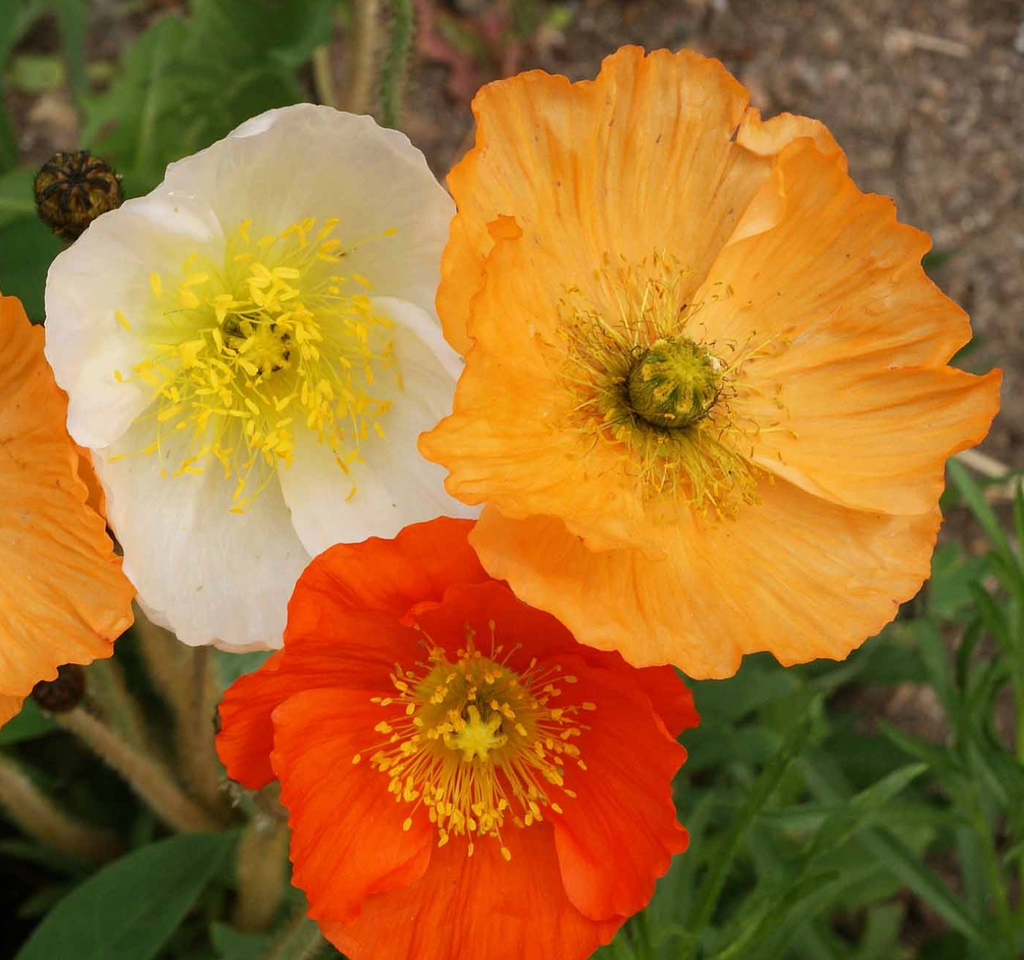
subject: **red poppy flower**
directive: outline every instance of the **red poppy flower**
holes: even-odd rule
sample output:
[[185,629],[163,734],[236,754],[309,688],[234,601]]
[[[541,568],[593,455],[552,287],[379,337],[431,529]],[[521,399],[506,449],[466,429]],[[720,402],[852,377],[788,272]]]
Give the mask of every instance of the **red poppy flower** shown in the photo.
[[586,957],[650,899],[657,879],[688,840],[676,818],[670,782],[687,755],[673,738],[699,721],[689,692],[670,667],[633,668],[615,653],[580,646],[556,619],[517,600],[507,585],[487,577],[467,542],[470,522],[444,518],[408,527],[394,539],[335,546],[314,560],[299,580],[289,607],[284,649],[227,691],[217,747],[231,777],[255,790],[278,778],[292,831],[294,882],[308,893],[311,914],[334,945],[355,960],[440,960],[463,956],[565,959]]

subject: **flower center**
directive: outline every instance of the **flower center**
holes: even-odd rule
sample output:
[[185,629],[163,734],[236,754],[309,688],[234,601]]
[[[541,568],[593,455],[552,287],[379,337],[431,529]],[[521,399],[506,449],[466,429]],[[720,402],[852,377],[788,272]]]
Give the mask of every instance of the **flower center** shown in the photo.
[[627,376],[627,389],[630,405],[637,415],[652,425],[668,428],[684,428],[706,416],[720,394],[722,387],[721,364],[706,348],[684,336],[674,340],[659,339],[636,360]]
[[[252,222],[247,219],[227,241],[223,264],[215,264],[190,254],[172,286],[156,271],[149,276],[154,308],[146,323],[149,357],[132,367],[132,376],[153,388],[153,403],[143,417],[152,421],[156,438],[141,453],[160,453],[173,432],[190,431],[187,452],[171,469],[171,475],[202,472],[212,461],[221,464],[225,478],[236,480],[232,510],[243,511],[269,482],[278,466],[292,464],[296,430],[309,430],[332,450],[338,467],[346,473],[371,431],[383,438],[382,419],[390,405],[388,389],[380,393],[375,374],[394,366],[393,345],[387,334],[391,321],[375,313],[365,292],[370,285],[359,273],[339,274],[336,266],[351,249],[331,237],[339,221],[329,219],[319,228],[312,217],[255,241],[248,235]],[[118,310],[117,319],[131,331],[129,320]]]
[[[779,340],[754,334],[745,342],[715,342],[699,335],[704,331],[698,319],[704,303],[687,303],[683,288],[687,272],[672,259],[656,253],[639,265],[603,269],[608,288],[615,290],[616,306],[614,316],[586,301],[578,288],[569,288],[559,304],[560,330],[563,341],[562,382],[572,402],[572,419],[584,457],[597,443],[611,443],[623,452],[624,469],[635,478],[641,495],[656,510],[682,501],[703,516],[710,510],[718,517],[734,515],[740,503],[758,503],[759,469],[751,459],[752,438],[777,425],[751,422],[740,415],[735,401],[749,389],[745,366],[783,347]],[[711,293],[709,301],[723,300],[731,294],[728,288]]]
[[[571,741],[587,728],[574,720],[580,711],[597,709],[591,702],[556,706],[565,685],[577,682],[556,664],[538,668],[536,659],[520,674],[509,667],[498,645],[487,659],[474,647],[471,630],[466,645],[451,662],[442,648],[432,647],[421,674],[398,667],[391,677],[394,695],[372,698],[372,702],[397,712],[374,728],[389,738],[371,754],[369,765],[388,776],[388,790],[398,802],[412,805],[402,828],[410,830],[414,817],[424,811],[438,832],[438,846],[444,846],[453,835],[469,837],[467,853],[472,855],[476,838],[495,838],[505,859],[511,856],[500,835],[507,822],[521,829],[543,820],[545,806],[560,814],[563,809],[549,797],[553,787],[572,798],[577,794],[564,786],[564,766],[569,760],[586,770],[578,748]],[[362,754],[356,754],[352,763],[361,763]]]

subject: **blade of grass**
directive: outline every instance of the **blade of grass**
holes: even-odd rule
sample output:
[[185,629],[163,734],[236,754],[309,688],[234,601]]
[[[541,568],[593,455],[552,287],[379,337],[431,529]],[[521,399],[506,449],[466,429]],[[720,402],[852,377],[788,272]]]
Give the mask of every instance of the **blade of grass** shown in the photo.
[[802,751],[808,742],[821,708],[821,697],[815,697],[800,720],[791,730],[780,749],[762,771],[750,789],[744,804],[725,835],[710,876],[704,883],[702,894],[691,912],[687,927],[687,936],[680,954],[680,960],[688,960],[694,956],[702,934],[711,919],[741,842],[754,819],[776,788],[791,763]]

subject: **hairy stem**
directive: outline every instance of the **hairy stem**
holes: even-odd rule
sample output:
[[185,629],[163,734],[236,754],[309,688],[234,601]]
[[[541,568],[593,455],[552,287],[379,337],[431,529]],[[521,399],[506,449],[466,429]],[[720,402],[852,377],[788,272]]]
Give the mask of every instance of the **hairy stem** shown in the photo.
[[221,830],[225,824],[187,796],[168,770],[160,763],[140,753],[114,731],[79,706],[66,713],[54,715],[54,720],[77,737],[120,774],[131,787],[166,824],[182,832],[215,832]]
[[384,125],[390,127],[397,127],[400,118],[406,59],[412,42],[414,23],[412,0],[389,0],[391,12],[391,24],[388,48],[381,66],[380,79],[380,94],[381,120]]
[[236,874],[238,893],[233,919],[235,926],[243,930],[261,930],[268,927],[283,899],[287,883],[286,859],[288,848],[289,832],[286,824],[256,815],[243,831],[236,853]]
[[380,11],[380,0],[356,0],[354,12],[353,35],[350,51],[351,57],[344,108],[353,113],[367,113],[368,109],[377,49],[377,33]]
[[324,949],[327,945],[315,922],[307,917],[304,912],[300,912],[296,917],[282,932],[272,945],[269,951],[263,956],[262,960],[314,960]]
[[115,834],[104,829],[82,823],[61,810],[22,770],[16,762],[0,753],[0,803],[24,831],[51,848],[83,860],[101,862],[112,859],[122,852],[124,846]]

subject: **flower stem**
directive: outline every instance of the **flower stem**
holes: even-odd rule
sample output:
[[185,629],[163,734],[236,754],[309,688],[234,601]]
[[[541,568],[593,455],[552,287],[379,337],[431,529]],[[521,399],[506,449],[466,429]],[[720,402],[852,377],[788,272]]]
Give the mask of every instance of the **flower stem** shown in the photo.
[[314,960],[328,945],[322,936],[316,923],[307,917],[304,912],[300,912],[275,941],[268,952],[263,956],[262,960]]
[[312,61],[314,85],[319,102],[325,105],[336,108],[338,107],[338,99],[335,91],[331,61],[331,47],[329,43],[325,43],[315,49],[313,54]]
[[76,820],[57,807],[47,795],[43,793],[12,759],[0,754],[0,803],[25,832],[53,849],[87,861],[100,862],[115,858],[123,849],[123,845],[114,833]]
[[356,0],[354,12],[354,29],[351,50],[351,64],[348,80],[348,88],[345,100],[345,110],[354,113],[367,113],[377,48],[377,29],[379,17],[379,0]]
[[397,127],[401,111],[402,92],[406,60],[413,37],[413,15],[412,0],[389,0],[391,11],[391,28],[388,49],[381,66],[380,85],[381,120],[386,127]]
[[288,848],[289,831],[286,824],[258,815],[248,823],[241,836],[236,855],[236,875],[238,895],[233,918],[234,925],[243,931],[264,930],[271,922],[283,898],[287,881],[285,865]]
[[177,748],[179,765],[187,781],[193,788],[201,801],[214,812],[227,814],[229,800],[223,788],[226,781],[214,745],[214,723],[219,692],[213,674],[210,647],[196,647],[191,649],[191,701],[187,713],[178,716],[177,733]]
[[90,665],[87,672],[89,698],[100,707],[105,718],[126,740],[142,750],[153,750],[147,723],[138,702],[128,690],[120,664],[113,659],[101,659]]
[[77,737],[120,774],[133,789],[166,824],[182,832],[217,832],[226,825],[188,797],[163,765],[140,753],[114,731],[79,706],[66,713],[54,715],[54,720]]

